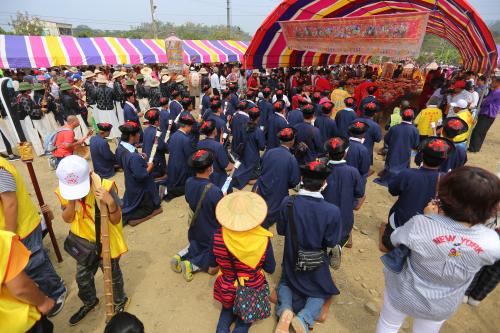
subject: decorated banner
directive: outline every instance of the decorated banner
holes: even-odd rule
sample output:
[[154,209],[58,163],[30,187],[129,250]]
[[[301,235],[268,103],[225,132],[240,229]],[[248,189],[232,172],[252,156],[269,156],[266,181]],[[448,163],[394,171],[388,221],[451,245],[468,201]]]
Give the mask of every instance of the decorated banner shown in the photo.
[[315,20],[279,21],[288,48],[294,50],[348,55],[383,56],[395,58],[418,57],[421,48],[429,17],[429,12],[417,12],[405,14],[396,14],[355,17],[332,18]]
[[166,50],[168,61],[168,66],[169,70],[173,72],[177,72],[178,74],[182,73],[184,62],[183,41],[175,36],[169,36],[165,41]]

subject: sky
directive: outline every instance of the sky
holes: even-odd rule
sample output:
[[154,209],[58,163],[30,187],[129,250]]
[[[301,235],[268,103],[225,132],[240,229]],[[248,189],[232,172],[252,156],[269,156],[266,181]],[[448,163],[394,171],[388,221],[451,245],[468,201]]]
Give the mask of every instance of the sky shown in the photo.
[[[143,22],[151,22],[150,0],[85,0],[81,1],[75,0],[2,0],[2,6],[0,6],[0,26],[5,30],[10,30],[8,23],[17,11],[27,12],[32,15],[38,16],[42,19],[73,24],[73,26],[83,24],[95,29],[126,30]],[[220,24],[226,25],[226,0],[153,0],[157,7],[155,16],[157,20],[179,24],[187,22],[201,23],[209,25]],[[231,0],[232,12],[232,24],[253,35],[263,21],[282,0]],[[468,0],[471,4],[487,22],[500,19],[500,11],[499,0]]]

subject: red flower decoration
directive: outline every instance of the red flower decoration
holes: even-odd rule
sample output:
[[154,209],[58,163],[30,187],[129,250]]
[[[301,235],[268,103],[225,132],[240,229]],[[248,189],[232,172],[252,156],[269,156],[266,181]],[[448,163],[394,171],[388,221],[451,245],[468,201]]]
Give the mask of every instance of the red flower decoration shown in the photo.
[[284,128],[281,132],[281,136],[292,136],[293,134],[293,130],[290,128]]
[[443,140],[436,139],[428,143],[428,147],[438,152],[444,152],[449,150],[450,146]]
[[277,90],[276,93],[278,95],[283,95],[283,90]]
[[369,102],[371,103],[367,103],[365,106],[365,108],[373,110],[374,108],[375,110],[377,106],[376,105],[374,102]]
[[202,124],[201,129],[203,129],[208,128],[211,124],[211,122],[210,121],[206,121]]
[[338,145],[339,145],[343,144],[343,140],[340,138],[333,138],[330,142],[331,147],[334,149],[336,149]]
[[134,128],[137,128],[138,126],[139,125],[135,122],[131,121],[127,121],[125,124]]
[[194,155],[193,156],[193,160],[197,158],[199,158],[206,154],[207,152],[206,150],[201,149],[197,151],[196,151]]
[[413,114],[413,110],[409,109],[408,109],[404,111],[403,114],[406,117],[412,117],[414,113]]
[[319,161],[312,161],[311,163],[310,161],[309,168],[312,172],[313,171],[319,166],[320,166],[323,164]]
[[448,127],[449,127],[455,130],[461,130],[463,126],[462,126],[463,124],[457,119],[452,119],[447,122]]
[[360,129],[365,127],[365,123],[364,123],[360,121],[357,121],[353,123],[354,127]]

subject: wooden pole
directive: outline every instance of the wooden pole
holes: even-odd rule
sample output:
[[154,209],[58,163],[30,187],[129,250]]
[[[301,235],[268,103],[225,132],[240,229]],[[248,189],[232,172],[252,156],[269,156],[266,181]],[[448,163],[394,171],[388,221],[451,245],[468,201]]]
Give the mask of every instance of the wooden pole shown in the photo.
[[[41,207],[45,204],[35,172],[32,164],[33,156],[30,144],[26,142],[21,144],[18,148],[21,158],[26,165],[27,166],[31,181],[40,207]],[[44,218],[46,225],[56,256],[58,262],[60,263],[63,261],[62,257],[52,225],[52,221],[49,215],[45,213],[43,213]]]
[[[101,201],[99,206],[100,210],[102,254],[102,260],[104,284],[105,307],[106,323],[110,321],[114,314],[112,279],[111,256],[110,251],[109,228],[109,213],[107,205]],[[91,176],[93,189],[97,189],[101,187],[101,178],[96,173],[92,172]]]

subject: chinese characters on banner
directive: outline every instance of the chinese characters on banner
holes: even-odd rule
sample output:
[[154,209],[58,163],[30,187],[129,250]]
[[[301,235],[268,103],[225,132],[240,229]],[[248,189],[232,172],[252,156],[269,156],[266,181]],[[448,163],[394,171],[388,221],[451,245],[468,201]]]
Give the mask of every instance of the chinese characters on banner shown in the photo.
[[184,62],[184,57],[183,44],[182,40],[174,36],[169,36],[165,41],[166,50],[168,61],[168,65],[169,71],[178,73],[178,74],[182,73]]
[[347,55],[357,55],[384,56],[396,58],[415,57],[419,55],[426,29],[429,16],[429,12],[416,12],[405,14],[376,15],[360,17],[331,18],[317,20],[281,21],[280,23],[288,48],[294,50]]

